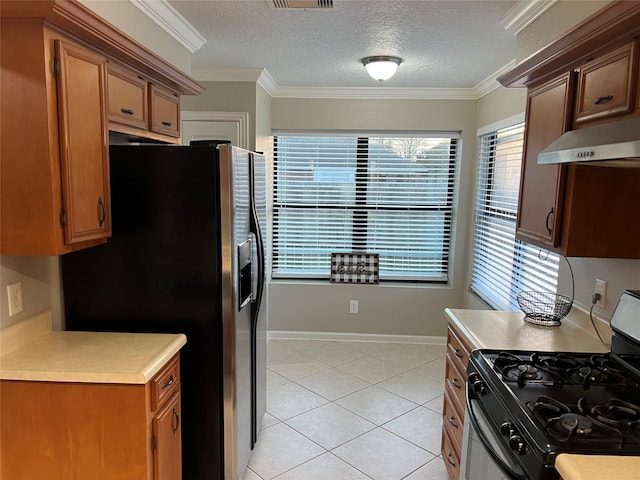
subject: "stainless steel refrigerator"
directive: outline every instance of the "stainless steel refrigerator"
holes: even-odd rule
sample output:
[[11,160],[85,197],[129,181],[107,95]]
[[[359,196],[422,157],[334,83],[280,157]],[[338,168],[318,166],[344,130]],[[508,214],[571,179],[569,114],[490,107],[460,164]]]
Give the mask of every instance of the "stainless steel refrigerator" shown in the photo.
[[263,222],[266,217],[264,157],[229,145],[211,146],[118,146],[110,146],[110,165],[113,235],[106,244],[62,256],[61,265],[66,329],[73,330],[186,333],[187,343],[181,352],[182,426],[183,480],[234,480],[241,478],[256,440],[266,405],[266,342],[264,234]]

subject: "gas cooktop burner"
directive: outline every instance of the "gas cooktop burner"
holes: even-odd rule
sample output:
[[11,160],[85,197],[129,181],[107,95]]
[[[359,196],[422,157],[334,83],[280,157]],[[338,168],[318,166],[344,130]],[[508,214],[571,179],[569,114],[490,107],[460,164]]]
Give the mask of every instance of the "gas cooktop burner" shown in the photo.
[[619,388],[623,388],[628,384],[623,370],[616,366],[607,354],[584,355],[580,357],[567,354],[548,354],[534,353],[529,356],[507,352],[499,352],[492,360],[495,368],[505,382],[515,382],[521,388],[530,383],[536,383],[558,388],[564,385],[580,385],[585,389],[589,389],[593,385],[606,385]]
[[600,414],[594,413],[601,409],[611,414],[610,405],[602,405],[590,408],[585,398],[580,398],[576,405],[568,405],[546,396],[541,396],[535,402],[531,402],[527,405],[532,411],[535,417],[544,427],[549,436],[555,441],[561,444],[585,448],[600,448],[604,447],[620,449],[626,440],[625,433],[611,421],[603,421]]

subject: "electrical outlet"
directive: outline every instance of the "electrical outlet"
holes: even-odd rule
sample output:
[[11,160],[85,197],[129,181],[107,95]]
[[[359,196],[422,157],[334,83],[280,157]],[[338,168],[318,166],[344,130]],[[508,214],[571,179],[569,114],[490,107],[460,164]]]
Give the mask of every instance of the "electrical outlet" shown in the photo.
[[598,300],[595,305],[602,308],[605,304],[606,296],[606,290],[607,282],[600,279],[596,279],[594,291],[594,294],[599,294],[600,296]]
[[356,300],[350,300],[349,305],[349,313],[353,314],[357,314],[358,312],[359,306],[359,302]]
[[22,286],[22,282],[18,282],[7,286],[8,303],[9,311],[9,316],[12,316],[18,313],[23,311],[24,307],[23,303]]

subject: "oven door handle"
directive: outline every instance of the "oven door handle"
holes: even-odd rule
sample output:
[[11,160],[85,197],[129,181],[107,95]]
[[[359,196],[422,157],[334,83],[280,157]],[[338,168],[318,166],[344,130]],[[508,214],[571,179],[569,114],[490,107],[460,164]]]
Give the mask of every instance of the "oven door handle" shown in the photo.
[[494,461],[514,480],[527,480],[527,477],[519,473],[513,471],[510,466],[505,463],[492,446],[479,424],[475,417],[475,413],[471,402],[476,399],[473,395],[473,390],[467,382],[466,394],[467,406],[467,413],[471,422],[474,431],[479,437],[483,445]]

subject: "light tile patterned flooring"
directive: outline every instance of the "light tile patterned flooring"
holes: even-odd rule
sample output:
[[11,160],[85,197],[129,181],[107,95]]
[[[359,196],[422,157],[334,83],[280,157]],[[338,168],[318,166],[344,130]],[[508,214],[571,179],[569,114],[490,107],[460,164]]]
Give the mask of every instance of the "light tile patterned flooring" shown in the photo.
[[448,478],[440,452],[444,379],[445,345],[437,345],[304,340],[269,340],[267,353],[267,410],[258,442],[253,452],[243,480],[444,480]]

